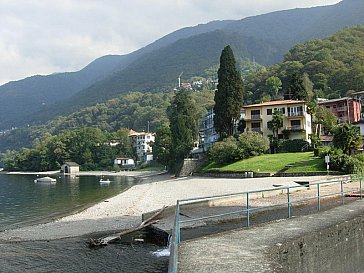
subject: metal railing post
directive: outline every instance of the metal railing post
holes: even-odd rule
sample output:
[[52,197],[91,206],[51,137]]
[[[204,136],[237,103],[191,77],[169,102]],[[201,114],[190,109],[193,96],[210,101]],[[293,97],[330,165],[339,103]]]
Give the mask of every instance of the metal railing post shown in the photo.
[[360,177],[360,199],[362,199],[362,177]]
[[177,242],[177,246],[179,245],[180,241],[180,207],[179,200],[177,200],[177,205],[176,203],[177,209],[177,216],[176,214],[177,219],[176,224],[177,228],[176,226],[177,232],[176,231],[177,236],[176,240]]
[[291,216],[291,212],[290,199],[290,192],[288,187],[287,189],[287,197],[288,211],[288,218],[292,217]]
[[341,202],[343,206],[344,204],[344,197],[343,184],[343,180],[340,181],[341,195]]
[[320,199],[320,184],[317,184],[317,190],[318,204],[318,210],[319,212],[321,208]]
[[249,194],[247,191],[246,196],[246,215],[247,213],[246,218],[246,222],[248,228],[250,225],[250,218],[249,203]]

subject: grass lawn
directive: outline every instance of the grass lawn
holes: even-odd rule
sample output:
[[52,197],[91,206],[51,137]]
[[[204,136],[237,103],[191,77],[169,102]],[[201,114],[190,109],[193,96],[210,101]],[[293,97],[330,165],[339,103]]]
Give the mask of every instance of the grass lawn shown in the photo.
[[286,171],[286,173],[305,172],[317,172],[326,171],[326,165],[323,158],[315,158],[312,160],[296,166],[294,166]]
[[267,154],[250,158],[245,160],[243,160],[221,167],[217,167],[212,164],[205,166],[202,171],[214,170],[223,171],[250,171],[264,173],[276,173],[287,165],[307,160],[314,158],[313,152],[304,152],[302,153],[289,153],[271,154]]

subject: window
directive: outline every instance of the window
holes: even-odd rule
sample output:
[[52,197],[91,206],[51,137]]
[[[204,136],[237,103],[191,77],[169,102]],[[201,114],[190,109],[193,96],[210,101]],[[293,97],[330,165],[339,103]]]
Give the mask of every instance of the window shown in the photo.
[[252,124],[251,122],[251,128],[260,128],[260,123],[253,122]]
[[251,113],[251,115],[260,115],[260,110],[252,110]]
[[332,106],[334,110],[335,109],[337,108],[337,105],[334,105]]
[[278,111],[277,110],[284,114],[285,114],[285,108],[283,107],[281,108],[274,108],[274,111]]
[[301,124],[301,120],[291,120],[291,124],[292,128],[294,126],[300,126]]
[[272,109],[267,109],[267,115],[272,115]]

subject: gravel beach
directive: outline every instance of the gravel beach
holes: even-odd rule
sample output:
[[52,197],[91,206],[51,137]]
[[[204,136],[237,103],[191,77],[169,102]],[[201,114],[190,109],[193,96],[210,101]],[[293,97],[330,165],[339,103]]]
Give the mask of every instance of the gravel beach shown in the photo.
[[293,181],[323,181],[329,179],[329,177],[323,176],[301,177],[280,177],[237,179],[209,178],[201,177],[171,178],[165,175],[158,179],[167,179],[163,181],[151,182],[155,177],[144,177],[145,183],[139,184],[116,196],[105,200],[97,204],[78,213],[64,217],[48,223],[31,226],[0,232],[0,240],[5,241],[46,240],[56,239],[79,236],[97,232],[104,232],[114,230],[121,230],[136,226],[141,222],[141,214],[159,209],[165,206],[175,205],[176,200],[186,198],[199,197],[232,193],[273,188],[273,185],[292,186],[297,184]]

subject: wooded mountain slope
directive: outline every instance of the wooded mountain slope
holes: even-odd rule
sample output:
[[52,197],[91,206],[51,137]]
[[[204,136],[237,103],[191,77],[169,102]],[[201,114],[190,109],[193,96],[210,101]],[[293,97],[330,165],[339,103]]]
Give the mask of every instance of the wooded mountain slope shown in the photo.
[[[0,88],[0,105],[5,105],[0,110],[0,129],[23,124],[46,121],[58,115],[62,115],[74,112],[85,106],[89,106],[97,102],[101,102],[131,91],[152,92],[170,90],[177,85],[177,76],[183,71],[185,80],[192,76],[203,76],[206,70],[217,64],[219,55],[225,45],[230,44],[237,59],[250,59],[264,65],[270,65],[282,60],[285,52],[298,43],[312,39],[325,37],[347,26],[364,25],[364,1],[358,0],[344,0],[338,4],[330,6],[282,11],[247,18],[237,21],[219,21],[180,30],[168,35],[146,47],[133,53],[120,57],[119,63],[110,70],[103,80],[97,77],[93,77],[94,83],[87,82],[88,86],[80,86],[72,88],[66,84],[73,82],[67,79],[60,82],[51,82],[44,84],[47,88],[30,88],[36,84],[28,83],[24,84],[17,92],[21,94],[14,104],[11,98],[14,88],[9,89],[7,93]],[[45,93],[52,94],[52,98],[43,105],[42,97]],[[34,89],[42,90],[37,96]]]

